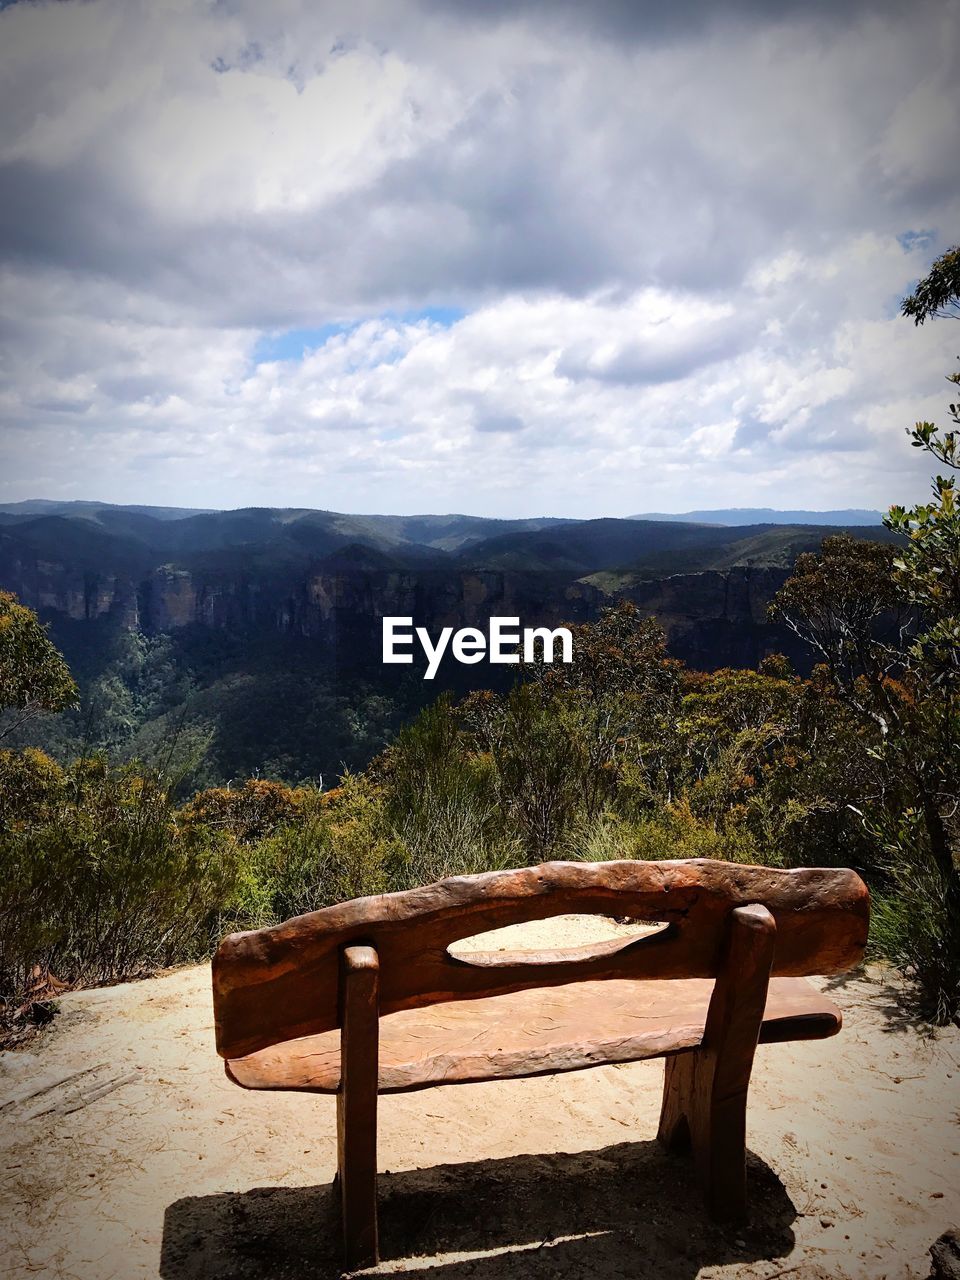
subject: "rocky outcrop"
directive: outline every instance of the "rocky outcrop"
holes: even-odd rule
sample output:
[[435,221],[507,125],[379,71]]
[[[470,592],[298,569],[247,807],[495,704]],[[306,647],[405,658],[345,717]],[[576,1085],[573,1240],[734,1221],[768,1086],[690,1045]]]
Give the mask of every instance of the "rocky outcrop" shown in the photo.
[[929,1280],[960,1280],[960,1228],[952,1227],[942,1234],[930,1248],[932,1264]]
[[789,569],[739,567],[726,570],[680,574],[634,584],[618,593],[633,601],[645,616],[656,617],[664,629],[672,652],[692,667],[709,670],[721,666],[754,666],[771,652],[786,652],[801,668],[809,663],[809,656],[789,630],[771,623],[767,614],[771,600],[790,575]]
[[[557,572],[511,570],[324,568],[303,574],[242,564],[233,570],[166,564],[148,570],[140,576],[88,571],[48,559],[10,555],[0,559],[0,584],[44,615],[64,615],[79,622],[112,616],[125,626],[156,635],[192,625],[218,629],[261,629],[316,638],[341,666],[380,662],[380,618],[391,615],[407,616],[434,633],[444,626],[485,628],[490,616],[517,616],[525,627],[593,620],[613,597],[591,583]],[[728,570],[678,574],[636,583],[615,592],[634,601],[645,616],[656,617],[665,629],[672,652],[697,668],[755,665],[767,652],[786,651],[803,665],[803,656],[787,632],[767,622],[767,606],[789,572],[778,569],[737,568]]]
[[0,566],[0,589],[13,591],[23,603],[41,613],[53,612],[78,621],[88,621],[110,615],[119,616],[124,626],[137,627],[138,621],[135,584],[127,578],[110,572],[100,573],[37,557],[16,556],[5,558]]

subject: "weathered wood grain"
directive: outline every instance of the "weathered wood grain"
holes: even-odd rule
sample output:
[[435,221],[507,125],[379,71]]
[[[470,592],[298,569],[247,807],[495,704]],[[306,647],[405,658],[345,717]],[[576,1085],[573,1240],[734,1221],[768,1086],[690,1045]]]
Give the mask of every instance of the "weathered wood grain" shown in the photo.
[[669,1056],[665,1065],[663,1100],[658,1136],[667,1147],[691,1144],[700,1187],[712,1217],[736,1221],[746,1213],[746,1103],[755,1050],[762,1031],[777,928],[771,913],[761,906],[753,905],[736,909],[731,915],[728,939],[707,1014],[702,1044],[692,1053]]
[[374,1265],[378,1260],[377,1191],[377,1075],[379,1024],[379,964],[376,950],[366,946],[345,947],[341,964],[342,1004],[341,1052],[342,1072],[337,1095],[338,1173],[345,1266],[352,1270]]
[[[767,907],[778,929],[773,973],[783,976],[841,972],[859,962],[865,946],[870,902],[863,881],[851,870],[806,868],[787,871],[704,860],[651,862],[549,863],[536,867],[450,879],[411,891],[355,900],[292,919],[274,928],[231,935],[222,942],[213,963],[214,1004],[218,1051],[224,1058],[239,1058],[284,1041],[326,1032],[339,1026],[339,951],[347,944],[370,944],[380,956],[380,1013],[584,981],[662,978],[710,978],[716,975],[730,910],[753,903]],[[532,962],[527,957],[498,954],[494,965],[474,957],[453,958],[446,947],[464,937],[504,926],[566,913],[593,913],[669,922],[668,930],[611,947],[603,945],[570,957],[549,953]]]
[[[662,981],[611,980],[514,993],[496,998],[438,1005],[396,1013],[380,1019],[379,1091],[404,1092],[436,1085],[530,1076],[659,1057],[701,1045],[714,982],[707,979]],[[340,1037],[336,1031],[279,1044],[226,1064],[229,1078],[246,1088],[335,1093],[341,1081]],[[761,1042],[826,1038],[840,1031],[841,1011],[803,978],[772,979],[762,1023]]]

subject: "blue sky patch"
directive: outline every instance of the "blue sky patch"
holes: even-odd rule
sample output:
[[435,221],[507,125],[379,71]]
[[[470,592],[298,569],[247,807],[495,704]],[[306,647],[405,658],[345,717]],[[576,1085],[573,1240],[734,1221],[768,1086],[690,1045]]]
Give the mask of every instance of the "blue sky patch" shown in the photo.
[[[359,320],[349,323],[337,323],[314,327],[307,327],[264,333],[256,342],[252,356],[254,365],[278,361],[302,360],[308,353],[322,347],[333,337],[352,332],[364,321]],[[400,324],[413,324],[424,321],[450,328],[467,314],[462,308],[437,306],[396,313],[390,311],[376,318]]]
[[928,230],[907,230],[897,235],[896,239],[906,253],[918,248],[921,249],[931,247],[936,239],[935,232]]
[[399,314],[394,318],[405,323],[415,323],[422,320],[427,320],[445,327],[451,327],[467,315],[464,309],[450,306],[446,307],[437,307],[428,307]]
[[330,338],[348,331],[355,326],[335,324],[330,324],[314,328],[299,328],[268,333],[261,336],[256,343],[253,354],[253,362],[257,364],[279,361],[302,360],[308,352],[323,347]]

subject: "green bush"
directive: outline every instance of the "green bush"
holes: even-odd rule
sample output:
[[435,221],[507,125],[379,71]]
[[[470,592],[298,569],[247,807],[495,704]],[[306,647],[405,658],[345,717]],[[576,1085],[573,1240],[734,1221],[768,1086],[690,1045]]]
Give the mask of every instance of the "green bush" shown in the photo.
[[622,818],[611,812],[605,814],[595,823],[583,829],[571,843],[567,856],[590,861],[604,861],[618,859],[654,860],[696,858],[710,858],[745,863],[762,861],[753,838],[743,825],[731,821],[721,829],[695,815],[686,801],[682,800],[648,816],[639,818]]
[[941,1026],[960,1017],[960,922],[949,908],[949,885],[928,848],[927,829],[917,812],[910,810],[878,831],[886,853],[887,884],[874,891],[870,939],[872,952],[891,961],[913,980],[916,1009],[927,1020]]
[[228,838],[207,832],[177,830],[168,787],[161,779],[144,777],[129,768],[111,769],[100,759],[80,761],[67,771],[34,769],[34,784],[44,775],[46,787],[33,797],[32,810],[19,809],[15,820],[8,813],[0,829],[0,982],[7,997],[22,989],[34,965],[53,972],[62,980],[91,982],[122,979],[138,972],[200,955],[208,950],[220,908],[233,891],[238,871],[237,847]]

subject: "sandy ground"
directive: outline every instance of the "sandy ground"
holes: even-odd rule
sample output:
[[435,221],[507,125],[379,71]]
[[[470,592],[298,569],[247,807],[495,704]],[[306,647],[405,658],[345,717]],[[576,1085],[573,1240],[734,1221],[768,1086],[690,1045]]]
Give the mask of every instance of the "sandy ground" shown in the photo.
[[[960,1031],[925,1040],[898,1013],[894,989],[879,971],[831,987],[847,1021],[839,1038],[817,1043],[766,1046],[759,1049],[749,1116],[751,1220],[742,1230],[716,1228],[704,1220],[685,1159],[665,1155],[654,1142],[663,1064],[638,1063],[528,1080],[443,1087],[382,1099],[380,1116],[382,1264],[371,1274],[424,1273],[446,1280],[566,1277],[633,1278],[926,1277],[928,1246],[960,1213]],[[333,1098],[245,1092],[228,1083],[213,1048],[208,968],[197,966],[143,982],[67,995],[53,1026],[27,1050],[0,1055],[0,1275],[74,1280],[332,1278],[338,1275],[331,1181],[335,1167],[335,1108]],[[578,921],[542,925],[530,943],[584,940]]]

